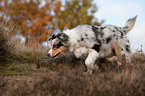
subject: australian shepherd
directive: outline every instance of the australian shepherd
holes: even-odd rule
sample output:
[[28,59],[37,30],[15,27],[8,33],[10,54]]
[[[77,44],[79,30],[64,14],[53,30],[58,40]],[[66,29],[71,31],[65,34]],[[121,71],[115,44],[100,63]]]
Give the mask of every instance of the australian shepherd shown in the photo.
[[73,52],[76,57],[76,58],[80,58],[82,55],[86,55],[85,64],[87,67],[87,72],[88,74],[92,74],[94,68],[94,64],[98,57],[110,57],[115,56],[117,57],[119,62],[122,63],[123,63],[127,66],[130,62],[130,52],[131,52],[130,48],[130,44],[127,34],[133,27],[135,23],[137,16],[134,17],[129,19],[126,23],[124,27],[120,27],[112,25],[91,26],[89,25],[80,25],[72,29],[70,29],[64,30],[64,31],[57,34],[52,34],[49,39],[50,51],[46,54],[50,57],[55,57],[62,53],[68,52],[65,50],[70,50],[68,51]]

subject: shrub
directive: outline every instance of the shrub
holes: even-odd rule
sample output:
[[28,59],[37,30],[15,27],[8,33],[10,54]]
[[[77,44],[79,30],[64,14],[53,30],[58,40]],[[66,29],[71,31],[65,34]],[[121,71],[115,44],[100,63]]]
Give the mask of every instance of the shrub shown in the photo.
[[8,33],[3,25],[4,24],[0,24],[0,65],[5,63],[10,60],[10,58],[14,56],[13,51],[14,53],[14,45],[11,43],[10,38],[8,35]]

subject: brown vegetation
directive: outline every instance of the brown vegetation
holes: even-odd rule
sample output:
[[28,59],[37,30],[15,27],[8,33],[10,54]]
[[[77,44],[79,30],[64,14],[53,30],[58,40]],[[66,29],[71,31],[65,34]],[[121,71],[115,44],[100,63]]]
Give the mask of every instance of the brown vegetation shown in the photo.
[[3,94],[9,96],[40,96],[93,96],[98,96],[96,95],[103,96],[144,96],[145,94],[145,76],[144,78],[145,72],[144,56],[140,57],[136,56],[132,57],[133,58],[132,63],[132,68],[131,68],[129,73],[126,73],[124,68],[125,67],[116,65],[116,62],[103,61],[102,64],[100,61],[101,66],[100,68],[95,70],[93,75],[89,76],[84,74],[85,67],[83,64],[83,60],[81,59],[75,59],[74,55],[70,54],[66,54],[58,58],[40,58],[36,59],[35,63],[31,63],[35,69],[38,73],[33,72],[30,76],[25,77],[21,76],[14,76],[16,80],[17,77],[21,78],[17,83],[15,79],[12,84],[8,82],[7,78],[3,79],[5,80],[3,90]]
[[3,24],[0,23],[0,65],[6,63],[4,62],[9,61],[9,57],[10,59],[13,55],[14,56],[12,49],[13,51],[14,49],[13,45],[10,41],[10,37],[6,34],[8,34],[3,25]]
[[[43,0],[43,5],[41,0],[3,0],[1,1],[0,2],[0,14],[5,17],[5,18],[8,23],[9,24],[6,24],[7,27],[11,26],[18,29],[23,35],[29,35],[30,39],[30,44],[32,47],[34,42],[35,44],[35,41],[38,41],[39,43],[48,39],[48,33],[51,33],[46,30],[56,31],[55,30],[57,29],[62,31],[65,28],[73,28],[80,24],[94,24],[99,25],[98,21],[97,20],[94,16],[93,14],[97,11],[97,8],[95,4],[94,3],[93,5],[91,0],[80,0],[82,1],[77,0],[73,0],[65,1],[65,5],[62,5],[62,2],[59,0]],[[10,34],[14,35],[20,32],[18,32],[14,30],[10,30]],[[3,21],[1,20],[0,20],[1,22]],[[45,1],[45,5],[44,3]]]

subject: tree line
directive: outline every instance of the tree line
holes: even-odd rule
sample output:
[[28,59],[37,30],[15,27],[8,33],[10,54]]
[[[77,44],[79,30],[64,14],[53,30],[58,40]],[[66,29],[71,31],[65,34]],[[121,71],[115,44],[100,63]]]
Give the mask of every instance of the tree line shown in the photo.
[[[63,28],[73,28],[81,24],[86,24],[93,25],[91,24],[99,25],[101,25],[100,24],[97,19],[97,18],[94,17],[94,13],[96,13],[98,8],[97,8],[96,4],[93,3],[93,0],[67,0],[63,1],[57,0],[1,0],[0,3],[0,18],[3,18],[5,17],[5,20],[1,19],[0,19],[2,23],[6,21],[8,25],[6,26],[10,26],[10,24],[15,28],[22,31],[20,32],[24,35],[28,35],[37,37],[38,36],[42,36],[42,41],[47,39],[47,35],[48,35],[50,31],[53,31],[57,29],[61,31],[65,29]],[[16,32],[12,30],[11,30],[10,34],[14,34]]]

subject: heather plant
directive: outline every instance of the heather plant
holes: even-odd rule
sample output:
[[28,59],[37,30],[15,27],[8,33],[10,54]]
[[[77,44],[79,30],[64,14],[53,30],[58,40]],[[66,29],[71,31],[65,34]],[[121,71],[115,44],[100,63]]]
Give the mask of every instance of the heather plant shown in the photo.
[[10,57],[11,59],[14,55],[13,50],[14,52],[14,46],[11,41],[10,39],[10,35],[9,37],[7,30],[5,28],[4,24],[0,23],[0,65],[5,63],[10,60]]
[[[42,60],[36,63],[43,64],[47,64],[47,66],[40,66],[39,70],[40,69],[44,70],[44,68],[47,68],[47,73],[40,73],[40,74],[36,76],[32,76],[31,82],[26,80],[22,82],[16,84],[14,85],[18,87],[13,88],[12,85],[9,85],[8,89],[12,89],[9,91],[5,91],[7,92],[3,94],[8,94],[12,96],[41,96],[66,96],[64,95],[71,96],[121,96],[144,96],[145,94],[145,85],[144,87],[145,81],[145,76],[144,78],[145,72],[144,64],[143,62],[136,59],[134,59],[138,57],[131,57],[133,58],[132,63],[132,67],[128,73],[124,70],[124,66],[122,69],[118,70],[119,66],[115,66],[113,65],[117,63],[115,62],[103,62],[101,63],[105,65],[108,64],[103,70],[100,68],[95,71],[93,75],[87,75],[83,73],[85,69],[85,66],[81,63],[83,63],[82,60],[74,59],[74,57],[72,56],[74,55],[66,55],[59,58],[43,60]],[[73,58],[72,60],[76,62],[71,62],[70,63],[71,59],[66,59],[66,58]],[[61,62],[59,60],[64,59],[64,58],[67,60],[65,60]]]

